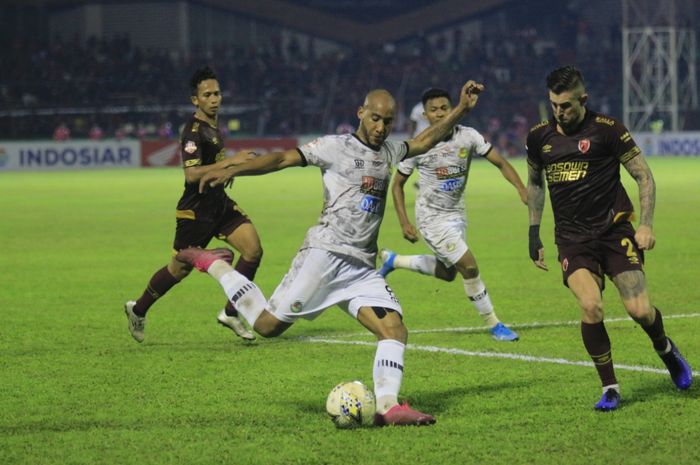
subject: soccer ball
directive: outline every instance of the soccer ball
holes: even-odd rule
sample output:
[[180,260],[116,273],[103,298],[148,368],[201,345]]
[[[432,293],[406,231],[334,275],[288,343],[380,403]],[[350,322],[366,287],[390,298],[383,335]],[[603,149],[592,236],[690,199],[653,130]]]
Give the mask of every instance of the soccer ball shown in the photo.
[[376,404],[374,395],[372,391],[360,381],[342,382],[334,387],[327,397],[326,406],[327,411],[337,428],[346,429],[369,425],[373,424],[374,416],[376,409]]

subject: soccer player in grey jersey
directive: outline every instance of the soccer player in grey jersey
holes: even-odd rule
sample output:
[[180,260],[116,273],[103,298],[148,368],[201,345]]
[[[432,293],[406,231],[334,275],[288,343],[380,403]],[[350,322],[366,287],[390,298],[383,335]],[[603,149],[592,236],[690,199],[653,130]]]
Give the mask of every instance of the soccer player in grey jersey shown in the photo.
[[402,311],[397,297],[375,269],[379,228],[382,220],[391,172],[390,168],[406,158],[424,153],[445,137],[463,115],[474,107],[484,86],[469,80],[462,88],[459,103],[440,123],[430,127],[411,140],[403,142],[387,141],[395,119],[395,100],[387,90],[377,89],[369,92],[358,112],[359,126],[354,134],[321,137],[294,150],[267,154],[239,166],[213,172],[203,177],[199,185],[202,190],[224,183],[236,176],[262,174],[294,166],[314,165],[321,168],[324,188],[324,203],[319,222],[309,230],[303,243],[288,272],[268,302],[257,287],[218,256],[219,252],[192,248],[183,251],[177,256],[217,279],[239,312],[259,334],[265,337],[274,337],[284,332],[299,318],[313,319],[330,306],[337,305],[371,331],[378,339],[373,372],[374,388],[377,400],[376,424],[421,425],[435,423],[434,417],[398,403],[398,395],[403,375],[405,346],[408,333],[402,319]]
[[[463,284],[467,296],[488,326],[493,337],[501,341],[516,341],[519,335],[498,320],[489,295],[480,275],[476,260],[465,240],[467,222],[465,209],[464,194],[472,157],[476,155],[486,159],[499,169],[504,178],[515,187],[523,203],[527,204],[527,191],[516,171],[474,128],[457,125],[447,138],[426,153],[403,161],[399,165],[392,187],[394,203],[404,238],[413,243],[418,241],[418,233],[406,214],[404,186],[414,169],[418,169],[420,190],[416,202],[416,218],[419,230],[434,255],[399,255],[390,250],[384,250],[380,253],[383,263],[379,273],[384,277],[396,268],[407,269],[448,281],[454,281],[458,271],[463,279]],[[430,124],[437,124],[452,108],[449,93],[443,89],[431,88],[424,92],[421,99],[425,114]]]

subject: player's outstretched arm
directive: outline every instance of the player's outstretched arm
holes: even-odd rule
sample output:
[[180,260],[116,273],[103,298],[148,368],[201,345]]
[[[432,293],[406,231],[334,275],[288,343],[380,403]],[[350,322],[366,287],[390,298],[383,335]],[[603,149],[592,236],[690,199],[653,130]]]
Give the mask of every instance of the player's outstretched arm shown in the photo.
[[527,205],[528,192],[516,170],[513,167],[493,146],[486,157],[487,160],[499,169],[503,177],[515,187],[523,204]]
[[200,180],[199,187],[200,193],[204,192],[207,187],[214,187],[221,184],[224,184],[234,177],[260,175],[294,166],[299,166],[303,164],[303,159],[300,153],[295,149],[282,152],[272,152],[249,160],[240,164],[226,168],[213,170],[204,174]]
[[415,227],[410,221],[406,212],[404,187],[408,177],[397,170],[392,185],[392,196],[394,201],[394,205],[402,231],[403,237],[407,240],[413,243],[417,242],[418,238],[418,233]]
[[544,189],[544,177],[541,169],[534,167],[528,163],[528,194],[527,199],[529,215],[529,232],[528,236],[529,254],[530,257],[538,268],[548,271],[548,268],[544,261],[544,248],[540,238],[540,226],[544,205],[545,194]]
[[407,157],[415,156],[426,152],[446,137],[453,128],[466,113],[473,109],[477,102],[479,94],[484,91],[484,85],[470,80],[464,84],[460,93],[460,98],[459,102],[443,119],[427,128],[412,139],[408,141],[408,150]]
[[642,250],[651,250],[655,245],[655,237],[653,231],[653,221],[655,205],[655,182],[651,170],[642,154],[640,154],[623,164],[625,168],[637,183],[639,191],[640,203],[640,218],[639,225],[635,233],[635,240],[638,246]]

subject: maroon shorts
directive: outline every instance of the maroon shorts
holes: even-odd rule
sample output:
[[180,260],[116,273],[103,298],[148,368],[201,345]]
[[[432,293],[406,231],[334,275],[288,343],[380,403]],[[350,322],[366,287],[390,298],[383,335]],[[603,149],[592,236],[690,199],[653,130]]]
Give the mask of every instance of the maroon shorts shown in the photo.
[[606,275],[611,278],[625,271],[639,270],[643,271],[644,258],[643,251],[639,250],[634,238],[635,230],[629,222],[624,222],[612,226],[606,233],[596,239],[578,243],[567,243],[558,245],[559,261],[562,268],[564,285],[567,285],[567,279],[575,271],[582,268],[587,269],[602,279]]
[[222,213],[214,220],[203,220],[183,218],[178,218],[173,248],[178,251],[188,247],[200,247],[205,248],[214,237],[223,240],[242,224],[251,223],[250,219],[247,216],[238,206],[235,202],[229,199]]

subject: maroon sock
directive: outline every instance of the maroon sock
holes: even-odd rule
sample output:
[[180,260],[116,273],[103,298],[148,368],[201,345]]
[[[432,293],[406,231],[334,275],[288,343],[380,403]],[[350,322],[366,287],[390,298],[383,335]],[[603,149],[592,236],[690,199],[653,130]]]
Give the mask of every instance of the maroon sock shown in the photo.
[[[245,260],[241,257],[239,257],[234,269],[241,274],[251,281],[253,281],[257,270],[260,264],[259,260],[255,262],[250,262]],[[225,308],[225,312],[227,316],[238,316],[238,312],[230,301],[227,301]]]
[[613,384],[617,384],[611,353],[611,345],[608,334],[602,321],[601,322],[592,324],[581,322],[581,332],[584,345],[594,363],[603,386],[608,386]]
[[655,314],[655,320],[649,327],[642,326],[642,327],[652,341],[655,350],[659,352],[664,351],[668,346],[668,340],[665,333],[662,315],[660,311],[654,306]]
[[166,266],[157,271],[152,277],[142,295],[137,301],[133,309],[135,314],[142,317],[146,315],[147,312],[154,302],[164,295],[170,289],[179,282],[168,270]]

